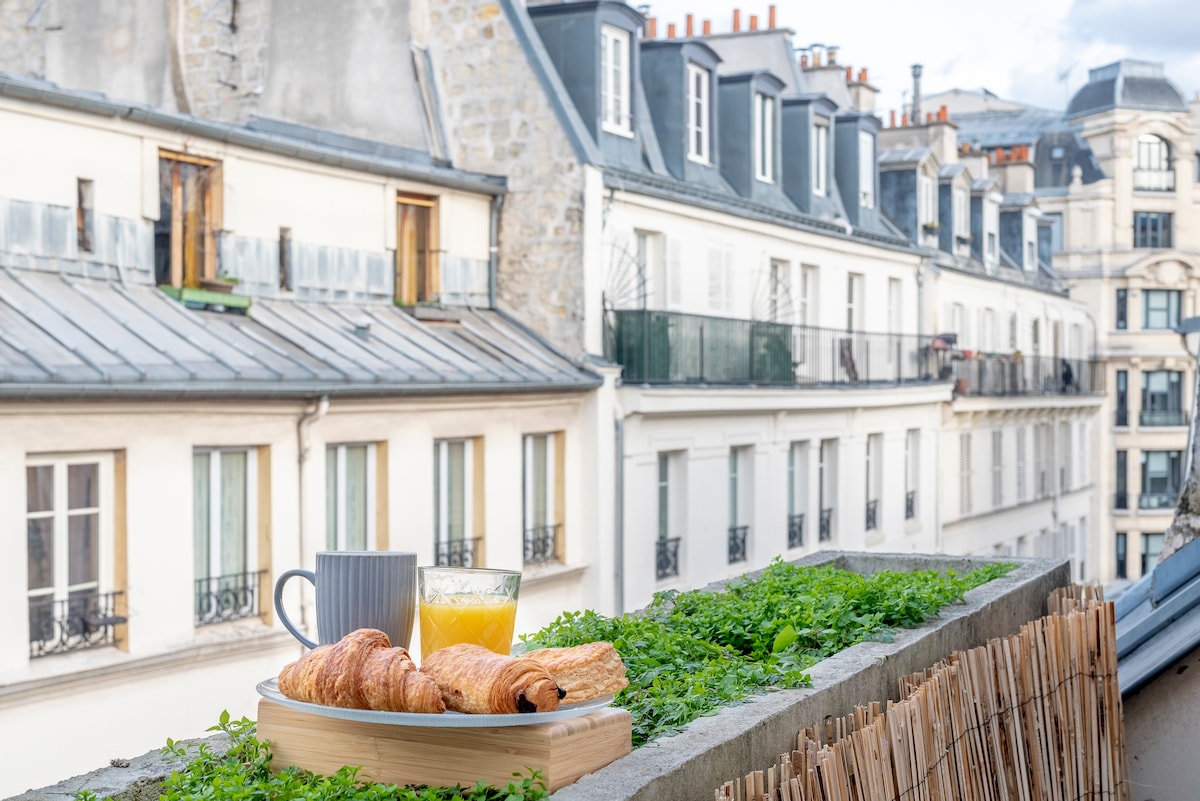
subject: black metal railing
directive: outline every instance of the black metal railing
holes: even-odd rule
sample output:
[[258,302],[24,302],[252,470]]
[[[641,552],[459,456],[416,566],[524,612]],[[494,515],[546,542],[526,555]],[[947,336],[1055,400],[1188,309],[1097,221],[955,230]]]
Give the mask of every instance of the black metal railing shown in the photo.
[[477,563],[480,547],[483,541],[482,537],[436,541],[436,565],[454,567],[481,567]]
[[660,580],[679,576],[680,572],[679,561],[679,550],[681,538],[676,537],[672,538],[663,538],[656,541],[656,578]]
[[1144,410],[1139,413],[1139,426],[1150,427],[1183,426],[1188,425],[1186,414],[1182,409],[1175,410]]
[[1128,422],[1129,417],[1127,408],[1121,408],[1116,410],[1114,424],[1117,427],[1128,427],[1129,423]]
[[818,539],[819,542],[827,542],[831,540],[832,536],[832,522],[833,508],[825,508],[820,510],[819,532]]
[[877,528],[877,514],[878,500],[869,500],[866,502],[865,517],[865,530],[871,530]]
[[203,626],[239,619],[257,617],[260,613],[260,581],[267,571],[256,571],[195,579],[195,626]]
[[1129,508],[1129,493],[1123,491],[1114,493],[1113,504],[1114,509],[1125,510]]
[[788,516],[787,539],[787,547],[791,549],[803,547],[804,543],[804,532],[805,517],[804,513],[793,514]]
[[524,529],[524,563],[528,565],[536,565],[554,563],[561,561],[561,556],[558,552],[558,541],[561,524],[543,524]]
[[900,383],[939,380],[941,353],[934,349],[934,337],[887,333],[872,333],[641,309],[611,310],[606,314],[605,355],[624,367],[623,378],[627,383],[660,384],[766,385],[815,387],[838,385],[895,385]]
[[71,594],[66,600],[56,600],[50,597],[30,598],[29,606],[30,657],[34,658],[95,647],[115,644],[115,626],[127,623],[127,618],[115,615],[115,600],[123,594],[119,592],[102,593],[87,591]]
[[747,542],[749,527],[748,525],[740,525],[728,527],[728,563],[733,564],[747,561]]
[[1134,190],[1151,191],[1175,191],[1175,175],[1172,169],[1140,169],[1134,168],[1133,173],[1133,186]]
[[1138,496],[1138,509],[1150,510],[1169,509],[1174,507],[1180,493],[1177,491],[1154,493],[1143,493]]
[[910,490],[906,492],[905,501],[905,519],[907,520],[915,518],[915,512],[916,490]]
[[1056,359],[1052,357],[1017,357],[1009,355],[994,355],[981,358],[952,359],[948,363],[957,395],[997,396],[1103,394],[1105,385],[1104,361],[1095,359]]

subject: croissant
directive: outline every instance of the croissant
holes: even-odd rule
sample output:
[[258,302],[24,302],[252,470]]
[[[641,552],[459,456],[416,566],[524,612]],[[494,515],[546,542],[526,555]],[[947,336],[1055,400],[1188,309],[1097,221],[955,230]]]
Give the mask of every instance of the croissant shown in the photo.
[[555,711],[564,693],[545,669],[536,662],[495,653],[475,644],[461,643],[436,651],[423,660],[420,670],[435,681],[440,688],[448,708],[459,712],[479,714],[504,714]]
[[625,666],[613,645],[608,642],[591,642],[572,647],[541,649],[525,653],[521,658],[534,661],[542,665],[566,693],[563,700],[567,703],[578,703],[618,692],[629,685]]
[[446,710],[441,691],[433,680],[419,672],[405,648],[392,648],[387,633],[373,629],[359,629],[349,633],[336,643],[319,646],[283,668],[278,677],[279,690],[285,696],[296,700],[330,706],[393,712],[442,713]]

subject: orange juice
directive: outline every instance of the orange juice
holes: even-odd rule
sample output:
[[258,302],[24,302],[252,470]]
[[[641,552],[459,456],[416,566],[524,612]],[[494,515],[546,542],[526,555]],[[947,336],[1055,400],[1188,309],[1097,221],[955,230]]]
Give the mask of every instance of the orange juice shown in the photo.
[[420,601],[420,619],[421,654],[423,658],[444,647],[465,642],[474,643],[504,655],[510,654],[515,625],[516,600],[498,598],[495,603],[485,597],[469,594],[444,596],[436,602]]

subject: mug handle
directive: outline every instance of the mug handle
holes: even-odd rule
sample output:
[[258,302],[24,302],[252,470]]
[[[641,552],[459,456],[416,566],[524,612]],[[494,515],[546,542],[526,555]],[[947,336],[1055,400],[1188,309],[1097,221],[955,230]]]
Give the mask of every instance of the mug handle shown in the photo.
[[288,617],[283,608],[282,601],[283,588],[287,580],[295,576],[303,577],[316,587],[316,577],[314,572],[303,569],[290,569],[281,574],[276,583],[274,593],[274,604],[278,617],[288,631],[303,644],[310,649],[318,648],[318,644],[310,640],[300,633]]

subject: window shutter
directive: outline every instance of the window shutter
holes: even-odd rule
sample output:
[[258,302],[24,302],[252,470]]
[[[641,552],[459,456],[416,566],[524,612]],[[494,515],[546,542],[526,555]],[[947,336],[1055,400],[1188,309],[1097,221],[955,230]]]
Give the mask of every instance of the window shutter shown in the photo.
[[667,242],[667,289],[666,296],[668,309],[678,309],[682,304],[682,285],[680,247],[679,239],[670,238]]

